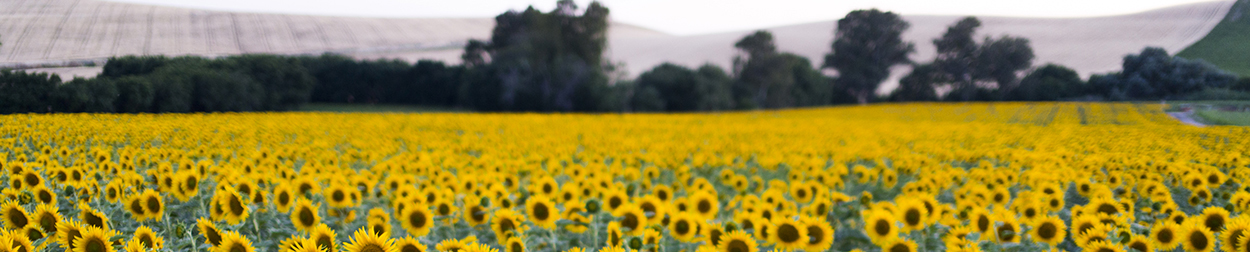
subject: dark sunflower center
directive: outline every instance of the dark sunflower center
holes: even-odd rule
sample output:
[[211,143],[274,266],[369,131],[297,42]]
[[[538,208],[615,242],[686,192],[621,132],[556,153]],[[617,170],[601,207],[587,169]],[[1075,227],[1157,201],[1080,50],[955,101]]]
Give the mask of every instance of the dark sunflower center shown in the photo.
[[904,221],[910,226],[915,226],[920,224],[921,215],[918,209],[909,209],[904,212]]
[[1098,206],[1098,212],[1103,213],[1105,213],[1113,215],[1119,212],[1118,208],[1115,205],[1105,203]]
[[738,239],[734,239],[726,244],[727,250],[729,252],[749,252],[750,248],[746,242]]
[[400,250],[402,252],[423,252],[415,245],[410,243],[402,246]]
[[89,239],[84,247],[86,252],[105,252],[107,246],[102,239]]
[[85,220],[83,221],[89,225],[94,226],[101,228],[104,228],[103,220],[102,217],[94,213],[89,213],[85,215]]
[[211,244],[215,246],[220,245],[222,239],[218,231],[214,228],[210,228],[205,232],[207,238]]
[[544,221],[550,218],[550,213],[548,207],[545,203],[536,203],[533,207],[532,212],[535,218],[539,221]]
[[486,217],[486,215],[481,206],[475,206],[470,208],[470,215],[472,219],[476,222],[484,222]]
[[17,207],[9,208],[8,216],[9,214],[9,219],[8,221],[16,227],[19,228],[25,227],[29,221],[24,213]]
[[24,177],[25,183],[29,186],[36,186],[40,183],[39,178],[36,174],[32,173],[28,173],[24,175]]
[[1204,222],[1204,225],[1208,228],[1213,231],[1219,231],[1223,228],[1225,221],[1222,215],[1209,215]]
[[143,246],[148,248],[149,249],[153,249],[153,241],[150,235],[144,234],[139,237],[139,241]]
[[656,194],[657,198],[658,198],[662,200],[667,201],[669,196],[668,197],[668,192],[664,191],[657,191]]
[[722,233],[719,229],[715,229],[717,230],[711,230],[709,233],[709,239],[712,245],[715,246],[719,244],[721,239]]
[[808,244],[814,245],[823,242],[825,237],[825,233],[821,227],[817,226],[808,226],[808,230],[809,242]]
[[505,232],[511,231],[511,230],[515,229],[515,225],[511,219],[509,218],[505,218],[503,219],[498,221],[499,225],[500,231]]
[[229,251],[232,252],[245,252],[247,251],[245,246],[241,243],[235,243],[230,247]]
[[229,203],[229,207],[231,211],[232,215],[239,216],[243,214],[245,209],[243,205],[241,200],[236,196],[236,197],[230,199]]
[[873,227],[876,234],[884,236],[887,234],[889,234],[891,230],[891,226],[887,220],[882,219],[876,221]]
[[446,204],[440,204],[439,203],[438,210],[439,215],[446,215],[450,214],[450,207]]
[[623,200],[619,197],[615,197],[615,196],[610,198],[608,204],[610,208],[614,209],[620,206],[623,202]]
[[315,242],[316,244],[324,249],[328,250],[332,250],[334,244],[333,243],[331,238],[327,235],[323,235],[316,236],[316,240]]
[[674,224],[674,228],[675,232],[679,235],[683,235],[687,234],[690,230],[690,224],[685,220],[679,220]]
[[1146,243],[1142,241],[1135,241],[1131,243],[1130,242],[1129,248],[1136,250],[1140,252],[1147,252],[1148,248]]
[[1218,185],[1220,181],[1218,176],[1216,174],[1212,174],[1208,176],[1207,180],[1209,184]]
[[290,201],[290,197],[288,193],[284,192],[280,193],[279,192],[278,201],[281,206],[282,205],[288,204]]
[[332,194],[332,199],[336,202],[340,202],[344,200],[345,198],[345,194],[340,190],[335,190]]
[[158,213],[161,209],[160,199],[155,197],[149,197],[147,200],[147,207],[148,211],[150,211],[154,213]]
[[892,245],[890,249],[888,250],[891,252],[911,252],[911,251],[910,247],[903,243],[898,243],[893,245]]
[[778,239],[785,243],[793,243],[799,240],[799,233],[798,228],[791,224],[783,224],[778,227],[777,234]]
[[1014,228],[1009,225],[1005,224],[997,228],[998,235],[1002,240],[1006,242],[1010,242],[1014,240],[1015,234]]
[[710,213],[712,206],[710,201],[706,200],[700,200],[697,204],[697,210],[701,213]]
[[360,252],[383,252],[385,251],[380,245],[372,243],[371,243],[364,245],[360,250]]
[[52,203],[53,201],[52,193],[47,191],[41,190],[39,193],[39,200],[44,203]]
[[988,231],[990,227],[990,221],[988,217],[983,215],[977,217],[977,226],[979,231]]
[[641,204],[640,203],[640,208],[643,210],[644,214],[650,214],[654,217],[656,210],[656,206],[649,202],[645,202]]
[[639,222],[639,217],[632,213],[626,213],[621,223],[622,227],[627,228],[631,231],[638,230]]
[[1205,250],[1209,244],[1210,241],[1205,234],[1196,231],[1190,234],[1189,241],[1190,243],[1195,250]]
[[306,227],[314,225],[315,219],[316,219],[313,212],[311,208],[305,208],[299,208],[298,218],[302,226]]
[[1043,222],[1037,229],[1037,233],[1038,237],[1044,240],[1050,240],[1057,236],[1056,235],[1058,230],[1055,224],[1048,222]]
[[514,242],[509,245],[509,251],[514,252],[520,252],[524,250],[524,248],[522,244],[518,242]]

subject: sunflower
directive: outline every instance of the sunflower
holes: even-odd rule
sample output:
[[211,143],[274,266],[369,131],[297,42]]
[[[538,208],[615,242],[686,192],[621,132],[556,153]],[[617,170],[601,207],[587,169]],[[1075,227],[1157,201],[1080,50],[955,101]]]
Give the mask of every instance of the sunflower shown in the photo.
[[998,222],[993,231],[995,240],[1001,243],[1014,243],[1019,242],[1020,226],[1014,214],[1004,211],[995,218]]
[[1203,225],[1211,231],[1215,232],[1224,231],[1225,223],[1228,221],[1230,213],[1225,209],[1221,207],[1207,207],[1202,211],[1200,215],[1195,217],[1196,221]]
[[160,222],[164,214],[164,202],[160,194],[150,189],[145,189],[141,195],[141,201],[144,207],[144,211],[146,218]]
[[398,252],[399,250],[395,244],[395,240],[390,239],[390,232],[384,232],[380,234],[376,234],[366,228],[359,228],[351,238],[349,243],[344,244],[344,250],[348,252]]
[[508,236],[515,236],[528,230],[528,227],[523,224],[525,222],[525,218],[523,214],[518,213],[511,209],[501,209],[495,211],[491,226],[496,235],[497,239],[506,240]]
[[89,207],[84,204],[80,204],[81,209],[79,219],[83,221],[84,225],[97,227],[106,230],[110,228],[109,223],[109,219],[107,215],[95,209]]
[[611,246],[624,246],[624,237],[621,231],[620,222],[613,221],[608,223],[607,230],[606,245]]
[[781,251],[791,251],[806,247],[810,239],[808,235],[808,227],[800,222],[790,218],[778,219],[769,233],[776,245],[775,249]]
[[286,213],[290,211],[294,201],[295,201],[295,193],[288,184],[278,184],[273,190],[273,203],[279,213]]
[[389,234],[392,230],[392,225],[388,220],[373,218],[367,218],[367,226],[371,232],[376,234],[387,233]]
[[250,216],[250,210],[248,204],[241,194],[237,190],[227,186],[224,191],[219,191],[217,197],[218,206],[224,211],[223,218],[229,225],[236,225],[242,222]]
[[404,238],[398,239],[395,244],[399,252],[424,252],[428,251],[427,247],[411,236],[409,236]]
[[158,236],[150,227],[140,225],[133,234],[132,240],[139,243],[147,250],[152,251],[162,249],[165,241],[163,237]]
[[1085,252],[1125,252],[1121,246],[1110,243],[1104,240],[1097,240],[1089,243],[1083,248]]
[[979,207],[973,209],[969,215],[970,224],[972,228],[983,236],[987,236],[991,235],[990,233],[994,227],[995,221],[991,215],[985,210]]
[[1144,252],[1154,252],[1153,243],[1145,236],[1136,234],[1132,234],[1125,246],[1131,251]]
[[333,208],[345,208],[353,205],[353,201],[350,197],[350,193],[351,187],[344,184],[332,183],[332,185],[325,190],[325,198],[329,206]]
[[587,225],[593,221],[593,215],[588,215],[582,204],[578,202],[569,202],[564,204],[564,210],[562,214],[563,219],[571,221],[571,223],[564,226],[564,229],[577,234],[583,233],[588,229]]
[[318,245],[312,240],[308,238],[300,237],[296,237],[294,236],[283,242],[287,244],[280,245],[284,248],[283,252],[326,252],[328,251]]
[[19,176],[21,180],[23,187],[30,188],[40,187],[44,187],[45,185],[43,177],[37,173],[29,169],[25,169]]
[[504,245],[505,249],[504,251],[509,252],[525,252],[526,250],[525,243],[521,238],[517,237],[511,237],[506,240]]
[[122,196],[122,180],[114,180],[105,185],[105,200],[111,203],[116,203],[120,201]]
[[654,195],[648,195],[643,197],[636,202],[637,206],[642,209],[647,219],[648,223],[655,224],[659,223],[663,220],[667,213],[668,206],[666,206],[664,202]]
[[1030,233],[1034,241],[1048,244],[1051,246],[1055,246],[1062,242],[1066,236],[1067,232],[1067,227],[1063,220],[1053,215],[1048,215],[1038,219],[1031,225],[1033,228]]
[[290,219],[293,225],[300,231],[308,231],[321,222],[321,218],[318,212],[318,207],[314,206],[310,200],[302,198],[299,198],[290,214]]
[[2,218],[7,229],[20,229],[31,223],[31,217],[22,206],[15,201],[8,201],[0,205],[0,218]]
[[882,252],[917,252],[918,245],[913,241],[902,238],[892,238],[881,243]]
[[673,191],[669,186],[665,185],[659,185],[654,187],[651,191],[652,195],[653,195],[662,202],[668,203],[672,199],[673,195]]
[[789,193],[793,200],[800,203],[805,204],[811,202],[815,194],[812,191],[812,187],[807,183],[815,184],[818,182],[812,181],[805,183],[796,181],[789,184]]
[[201,235],[205,238],[206,242],[214,247],[219,246],[222,242],[222,231],[217,228],[216,225],[207,219],[202,217],[197,220],[197,227]]
[[802,216],[800,219],[800,223],[807,228],[808,236],[809,240],[803,248],[806,251],[814,252],[819,251],[825,251],[829,249],[834,241],[835,232],[828,222],[820,218],[808,216]]
[[894,216],[887,212],[880,210],[875,210],[866,212],[864,219],[864,227],[867,233],[867,234],[874,243],[882,243],[887,240],[897,237],[899,231]]
[[899,230],[903,233],[906,233],[915,230],[923,229],[927,225],[930,212],[920,200],[908,198],[897,199],[898,212],[897,210],[895,218],[903,223]]
[[176,191],[171,191],[177,199],[184,202],[198,195],[200,190],[199,183],[201,175],[197,175],[197,173],[193,171],[178,172],[173,179],[177,181],[176,185],[177,187]]
[[616,190],[611,190],[605,194],[603,198],[604,203],[607,212],[612,213],[618,208],[623,205],[629,202],[629,198],[624,191]]
[[643,229],[648,226],[649,221],[644,212],[639,206],[631,203],[618,207],[616,211],[613,215],[618,216],[621,218],[619,222],[626,233],[631,236],[640,236],[644,231]]
[[1203,224],[1202,223],[1190,221],[1181,228],[1180,240],[1183,245],[1184,250],[1188,252],[1209,252],[1214,251],[1216,239],[1212,231]]
[[86,226],[81,232],[81,236],[74,239],[73,252],[114,252],[115,250],[110,240],[116,233],[115,231],[93,226]]
[[719,211],[720,205],[714,193],[709,191],[696,191],[694,194],[687,198],[688,207],[694,210],[692,212],[706,220],[711,220],[716,218]]
[[757,243],[752,237],[741,230],[736,230],[729,233],[722,237],[722,239],[716,249],[721,252],[758,252],[759,250]]
[[672,219],[670,222],[668,227],[670,236],[679,241],[688,242],[694,240],[698,226],[694,216],[689,213],[678,213],[672,215]]
[[30,186],[31,191],[38,202],[46,204],[56,204],[57,196],[52,190],[42,185],[36,186]]
[[1169,251],[1174,250],[1177,246],[1181,244],[1183,232],[1181,226],[1170,221],[1165,220],[1157,223],[1153,226],[1150,235],[1150,240],[1154,243],[1156,248],[1162,251]]
[[126,240],[124,247],[123,246],[123,251],[128,252],[149,252],[149,250],[141,244],[139,242],[132,240],[128,240],[127,242]]
[[74,243],[77,239],[81,238],[84,227],[79,221],[63,220],[57,223],[57,236],[56,240],[59,242],[61,247],[68,251],[72,251],[76,247]]
[[1241,217],[1247,215],[1242,215],[1237,218],[1231,219],[1226,225],[1224,230],[1219,235],[1222,245],[1222,251],[1230,252],[1235,251],[1243,251],[1245,247],[1240,247],[1240,242],[1241,238],[1250,235],[1250,218],[1246,217]]
[[478,199],[466,198],[464,202],[464,209],[462,212],[463,217],[468,224],[474,227],[485,224],[489,222],[490,215],[485,206],[482,206]]
[[337,237],[337,233],[328,226],[323,223],[318,223],[309,233],[309,238],[321,248],[329,252],[339,252],[338,246],[336,241]]
[[305,176],[292,180],[291,186],[296,194],[300,196],[308,197],[313,194],[322,192],[321,191],[320,183],[309,177]]
[[399,216],[402,226],[408,231],[411,236],[418,237],[423,236],[429,233],[434,224],[433,217],[428,207],[420,203],[414,203],[405,207]]
[[559,210],[555,207],[553,202],[548,198],[544,196],[534,196],[527,199],[526,206],[527,216],[536,226],[548,229],[554,229],[556,221],[560,219],[559,214]]
[[148,214],[146,214],[146,207],[144,203],[143,195],[139,194],[126,195],[123,199],[125,207],[135,221],[141,221],[149,219]]
[[222,234],[221,244],[212,249],[213,252],[255,252],[255,249],[249,239],[245,236],[233,231],[227,231]]
[[471,245],[474,243],[458,239],[447,239],[442,241],[435,246],[436,250],[442,252],[461,252],[466,249],[467,245]]

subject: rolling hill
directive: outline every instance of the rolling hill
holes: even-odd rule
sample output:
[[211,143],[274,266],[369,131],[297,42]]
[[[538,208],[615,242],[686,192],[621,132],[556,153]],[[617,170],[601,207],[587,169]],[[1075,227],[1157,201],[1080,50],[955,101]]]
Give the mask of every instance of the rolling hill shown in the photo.
[[1176,55],[1187,58],[1202,59],[1212,63],[1221,68],[1243,76],[1250,76],[1250,0],[1241,0],[1236,2],[1220,23],[1213,28],[1205,37],[1181,51]]
[[[460,47],[468,38],[487,38],[494,23],[491,18],[412,18],[408,19],[343,17],[226,12],[86,0],[0,0],[0,67],[30,67],[47,64],[56,65],[94,61],[121,55],[196,55],[213,56],[247,53],[306,54],[336,52],[363,59],[434,59],[458,63]],[[1035,65],[1053,63],[1065,65],[1084,75],[1117,70],[1124,54],[1137,52],[1147,46],[1159,46],[1174,54],[1202,39],[1226,18],[1235,1],[1218,1],[1177,6],[1128,15],[1082,18],[1043,18],[979,17],[983,23],[979,36],[1010,34],[1030,39],[1037,56]],[[624,62],[630,75],[637,75],[664,61],[692,67],[711,62],[729,69],[736,50],[732,46],[735,41],[754,30],[687,36],[676,36],[614,21],[609,36],[609,57],[614,61]],[[836,20],[767,28],[774,33],[779,49],[804,56],[819,64],[830,47]],[[903,15],[912,26],[903,38],[916,44],[915,61],[929,61],[936,53],[931,41],[960,16]],[[39,69],[79,76],[92,76],[91,68]],[[883,93],[896,86],[897,79],[909,70],[899,66],[882,88]]]

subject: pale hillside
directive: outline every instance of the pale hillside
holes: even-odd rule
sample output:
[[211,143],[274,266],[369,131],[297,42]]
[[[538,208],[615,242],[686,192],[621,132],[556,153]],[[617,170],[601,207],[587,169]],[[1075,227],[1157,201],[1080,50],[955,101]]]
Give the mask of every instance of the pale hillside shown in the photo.
[[[491,18],[365,18],[223,12],[85,0],[0,0],[0,66],[51,64],[93,60],[122,55],[223,55],[245,53],[310,54],[334,52],[365,59],[435,59],[458,63],[461,45],[469,38],[487,38],[494,23]],[[982,17],[981,36],[1007,34],[1030,38],[1037,56],[1035,64],[1056,63],[1070,67],[1085,75],[1116,70],[1125,54],[1137,52],[1147,46],[1159,46],[1174,54],[1205,36],[1226,14],[1235,1],[1219,1],[1171,7],[1129,15],[1087,18],[1028,18]],[[691,36],[673,36],[627,24],[615,23],[610,30],[610,58],[625,63],[630,74],[635,75],[666,61],[694,67],[704,63],[718,64],[728,69],[735,54],[732,43],[754,30]],[[823,22],[768,28],[775,35],[780,49],[807,57],[819,66],[832,41],[835,20]],[[916,61],[931,61],[935,51],[931,42],[960,16],[905,15],[913,27],[903,36],[917,45]],[[899,68],[882,88],[883,92],[892,89],[906,68]],[[91,75],[91,71],[62,71],[79,76]]]

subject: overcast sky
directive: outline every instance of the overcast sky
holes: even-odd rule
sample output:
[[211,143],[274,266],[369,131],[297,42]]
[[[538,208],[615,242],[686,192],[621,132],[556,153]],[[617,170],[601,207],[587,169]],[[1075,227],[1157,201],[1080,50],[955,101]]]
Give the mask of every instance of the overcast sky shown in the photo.
[[[687,35],[741,30],[837,19],[854,9],[875,8],[906,14],[1019,16],[1028,17],[1081,17],[1126,14],[1170,6],[1199,2],[1206,2],[1210,0],[1145,0],[1123,1],[1095,0],[820,0],[601,0],[611,10],[613,20],[642,26],[677,35]],[[523,9],[530,4],[546,12],[553,7],[556,0],[108,0],[116,2],[127,2],[236,11],[348,16],[399,17],[491,17],[510,9]],[[590,0],[576,0],[583,8]]]

